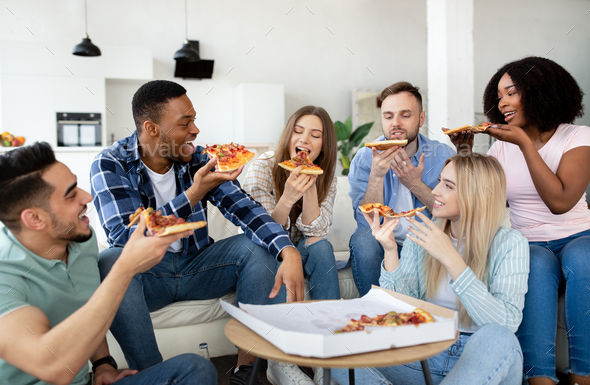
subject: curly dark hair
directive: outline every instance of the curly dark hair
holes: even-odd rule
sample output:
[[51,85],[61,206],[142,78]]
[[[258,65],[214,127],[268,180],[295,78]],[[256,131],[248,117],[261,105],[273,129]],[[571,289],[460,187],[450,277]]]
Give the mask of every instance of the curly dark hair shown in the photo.
[[572,123],[576,118],[584,116],[584,106],[582,102],[584,94],[575,80],[568,71],[552,60],[540,57],[527,57],[522,59],[508,63],[499,69],[486,86],[483,98],[483,106],[489,121],[497,123],[506,123],[504,115],[499,111],[498,104],[497,90],[500,79],[506,72],[510,76],[516,89],[520,94],[524,117],[528,124],[538,128],[540,134],[557,128],[560,123]]
[[186,94],[186,89],[175,82],[163,80],[155,80],[144,84],[137,90],[132,99],[132,112],[138,134],[141,132],[141,128],[144,122],[149,120],[155,123],[159,124],[164,113],[167,102],[171,99],[174,99]]
[[8,229],[14,232],[20,231],[21,227],[20,215],[23,210],[32,207],[40,207],[45,209],[49,208],[49,199],[55,188],[42,179],[43,173],[57,161],[50,145],[45,142],[38,142],[32,145],[18,148],[0,156],[0,203],[0,219]]

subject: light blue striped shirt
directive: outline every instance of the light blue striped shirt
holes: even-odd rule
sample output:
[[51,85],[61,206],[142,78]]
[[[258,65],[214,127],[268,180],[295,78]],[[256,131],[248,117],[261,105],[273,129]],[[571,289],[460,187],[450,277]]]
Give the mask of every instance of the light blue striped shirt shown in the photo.
[[[515,332],[522,321],[525,295],[528,289],[529,259],[529,247],[527,239],[517,230],[500,227],[492,242],[489,254],[487,285],[476,277],[472,270],[468,267],[462,272],[456,280],[450,282],[450,286],[466,309],[473,322],[480,328],[489,324],[500,324]],[[426,274],[425,269],[426,251],[421,247],[408,238],[404,243],[399,267],[391,272],[386,271],[382,265],[379,283],[381,287],[424,300],[429,301],[425,297],[425,289]]]

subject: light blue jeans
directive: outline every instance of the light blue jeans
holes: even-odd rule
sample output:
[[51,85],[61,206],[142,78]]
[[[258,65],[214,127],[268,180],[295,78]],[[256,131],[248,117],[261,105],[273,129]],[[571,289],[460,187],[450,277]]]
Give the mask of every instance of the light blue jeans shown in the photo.
[[182,354],[141,371],[135,375],[126,377],[114,383],[118,385],[168,385],[172,384],[179,385],[217,385],[217,372],[215,367],[212,363],[197,355],[193,354]]
[[[522,383],[522,353],[517,339],[514,334],[504,327],[499,325],[486,325],[472,335],[466,334],[461,334],[455,344],[443,352],[427,360],[434,384],[501,384],[506,385],[511,384],[518,385]],[[425,381],[420,362],[414,362],[409,364],[379,368],[355,369],[355,379],[356,383],[365,385],[378,384],[390,385],[395,384],[414,385],[423,385]],[[332,376],[339,384],[344,385],[349,384],[348,369],[332,369]]]
[[516,334],[521,344],[524,357],[524,368],[525,378],[546,377],[556,381],[555,342],[557,326],[558,289],[565,284],[565,324],[568,340],[569,366],[565,372],[583,376],[590,376],[590,229],[568,237],[547,242],[530,242],[530,272],[528,282],[528,291],[525,297],[525,306],[523,312],[523,320]]
[[[372,285],[379,286],[379,279],[381,272],[381,264],[384,258],[384,252],[383,248],[373,235],[370,227],[359,227],[354,232],[349,242],[350,252],[350,258],[348,264],[352,267],[353,277],[360,296],[364,296],[370,290]],[[402,246],[398,245],[398,255],[401,256]]]
[[[340,295],[338,275],[335,263],[335,259],[333,247],[327,239],[322,239],[311,244],[306,244],[308,238],[307,237],[300,240],[297,245],[297,249],[301,253],[304,274],[308,279],[310,295],[311,299],[317,300],[326,299],[341,299]],[[276,298],[280,302],[286,302],[286,290],[284,285]],[[281,263],[277,263],[274,271],[275,273]]]
[[[167,252],[161,262],[146,272],[135,276],[131,282],[118,310],[110,329],[120,346],[131,369],[143,370],[163,361],[158,348],[149,313],[176,301],[214,299],[237,290],[237,301],[250,304],[262,304],[279,303],[276,299],[272,300],[268,298],[275,281],[275,274],[271,271],[277,262],[265,248],[257,245],[242,234],[221,240],[210,245],[195,255],[185,255]],[[122,248],[110,248],[100,253],[99,266],[101,279],[104,279],[121,253]]]

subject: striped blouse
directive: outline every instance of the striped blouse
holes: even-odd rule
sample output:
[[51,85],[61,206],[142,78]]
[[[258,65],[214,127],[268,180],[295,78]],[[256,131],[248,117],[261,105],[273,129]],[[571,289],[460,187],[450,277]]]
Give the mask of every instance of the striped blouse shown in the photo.
[[[525,295],[528,289],[527,285],[529,269],[529,247],[527,239],[517,230],[500,227],[492,242],[489,254],[487,285],[476,277],[472,270],[468,266],[455,281],[451,280],[450,286],[466,309],[473,322],[480,328],[489,324],[500,324],[515,332],[522,321]],[[380,280],[380,286],[406,295],[425,300],[425,285],[426,275],[425,271],[426,251],[421,247],[408,238],[404,243],[399,267],[391,272],[386,271],[382,264]]]
[[[249,166],[243,185],[244,190],[247,192],[266,209],[268,213],[272,215],[277,202],[272,173],[274,151],[268,151],[252,162]],[[302,215],[300,214],[294,226],[292,226],[288,217],[286,227],[289,231],[291,241],[295,244],[304,237],[324,237],[327,235],[333,219],[333,206],[336,194],[337,177],[334,177],[328,193],[325,199],[320,205],[320,215],[311,224],[307,225],[302,222]]]

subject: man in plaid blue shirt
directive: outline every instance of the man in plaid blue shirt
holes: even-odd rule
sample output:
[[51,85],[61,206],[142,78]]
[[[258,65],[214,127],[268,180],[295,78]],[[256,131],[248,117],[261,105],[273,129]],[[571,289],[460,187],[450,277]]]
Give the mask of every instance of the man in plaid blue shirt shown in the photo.
[[[99,154],[91,165],[91,191],[101,223],[107,235],[110,248],[101,253],[99,263],[102,280],[107,275],[136,226],[128,228],[129,216],[140,207],[153,207],[164,215],[174,215],[189,222],[207,220],[207,202],[216,206],[226,218],[243,229],[244,233],[216,242],[208,236],[207,227],[195,230],[193,235],[171,245],[162,261],[147,272],[135,276],[127,291],[111,327],[111,331],[121,346],[130,368],[141,370],[163,361],[158,349],[149,313],[176,301],[213,299],[237,290],[237,302],[256,304],[268,304],[277,295],[282,284],[287,285],[289,300],[303,300],[303,276],[301,256],[289,240],[289,235],[282,226],[276,223],[261,205],[244,192],[236,180],[243,167],[233,172],[215,172],[216,160],[200,153],[202,148],[191,145],[200,131],[194,123],[196,113],[184,87],[169,81],[154,81],[144,84],[134,95],[132,107],[137,130],[134,134],[116,143]],[[238,376],[243,377],[251,371],[252,357],[240,352],[238,359]],[[275,275],[273,271],[277,260],[282,262]],[[232,382],[240,383],[242,379],[232,378]]]

